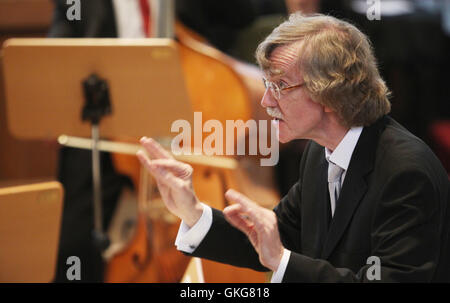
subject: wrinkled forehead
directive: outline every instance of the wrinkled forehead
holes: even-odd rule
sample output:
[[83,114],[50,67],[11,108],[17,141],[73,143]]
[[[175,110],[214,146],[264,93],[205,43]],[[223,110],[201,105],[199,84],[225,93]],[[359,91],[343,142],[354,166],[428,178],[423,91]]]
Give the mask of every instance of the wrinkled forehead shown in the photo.
[[264,72],[271,77],[276,77],[281,76],[288,72],[292,69],[296,69],[296,68],[303,43],[302,41],[298,41],[293,43],[276,47],[271,53],[269,58],[270,62],[269,69]]

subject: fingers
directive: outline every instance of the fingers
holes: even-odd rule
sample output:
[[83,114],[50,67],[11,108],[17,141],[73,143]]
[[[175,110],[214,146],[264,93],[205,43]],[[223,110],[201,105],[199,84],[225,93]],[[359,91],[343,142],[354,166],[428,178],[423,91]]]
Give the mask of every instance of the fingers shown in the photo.
[[225,197],[231,202],[235,202],[242,206],[242,211],[246,213],[253,222],[258,222],[258,214],[260,206],[259,206],[254,202],[248,198],[244,195],[232,189],[230,189],[225,193]]
[[278,267],[283,253],[283,247],[281,243],[278,227],[277,219],[275,213],[258,205],[242,194],[233,190],[228,190],[225,195],[227,199],[236,203],[224,209],[223,212],[227,221],[235,227],[246,234],[259,256],[261,264],[275,271]]
[[170,170],[157,165],[153,165],[154,160],[151,161],[146,154],[142,151],[138,151],[136,155],[141,163],[156,179],[165,185],[172,187],[176,187],[180,188],[184,186],[184,181],[174,175]]
[[257,206],[257,204],[241,193],[233,189],[229,189],[225,194],[225,196],[228,200],[236,202],[240,204],[246,208],[252,208],[255,206]]
[[146,169],[150,171],[151,170],[150,165],[150,160],[145,152],[141,150],[139,150],[136,154],[136,155],[140,162]]
[[153,139],[152,138],[142,137],[140,140],[141,145],[144,147],[149,154],[152,159],[173,159],[172,155],[168,152],[158,143]]
[[257,204],[248,198],[244,195],[234,190],[229,189],[225,194],[225,197],[230,201],[236,202],[237,204],[241,206],[241,215],[246,216],[246,220],[252,222],[254,229],[260,231],[267,230],[271,230],[273,226],[274,220],[276,224],[276,218],[274,212],[263,207]]
[[246,217],[242,212],[242,206],[239,204],[233,204],[233,205],[226,207],[223,211],[225,218],[230,224],[244,233],[249,238],[253,245],[257,245],[257,236],[254,230],[254,224],[246,218]]
[[223,211],[223,213],[228,222],[245,233],[247,233],[246,234],[252,230],[253,226],[253,224],[247,220],[246,221],[246,217],[242,212],[242,206],[238,204],[233,204],[233,205],[226,207]]
[[193,168],[189,165],[182,162],[177,161],[173,159],[162,159],[150,160],[146,154],[142,151],[138,151],[136,155],[143,165],[149,170],[158,168],[165,169],[172,173],[177,177],[184,179],[188,179],[193,174]]
[[193,170],[191,166],[187,164],[177,161],[173,159],[159,159],[155,160],[151,160],[150,164],[158,168],[162,168],[167,170],[174,174],[176,176],[183,179],[186,179],[192,175]]

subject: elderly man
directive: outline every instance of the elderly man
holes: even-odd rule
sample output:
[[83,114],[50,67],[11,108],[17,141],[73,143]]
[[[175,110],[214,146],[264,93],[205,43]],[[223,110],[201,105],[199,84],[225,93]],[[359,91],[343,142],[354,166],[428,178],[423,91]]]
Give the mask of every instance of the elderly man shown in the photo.
[[[284,142],[300,138],[310,140],[301,160],[299,180],[273,211],[263,208],[236,191],[228,190],[226,198],[234,203],[221,212],[202,204],[196,196],[191,182],[192,168],[175,160],[152,139],[143,138],[141,142],[151,156],[151,161],[141,151],[137,156],[156,179],[162,196],[168,209],[182,220],[176,244],[179,250],[197,256],[238,266],[274,271],[271,282],[354,282],[378,280],[382,282],[450,281],[449,208],[449,181],[444,169],[433,153],[424,143],[386,115],[390,110],[388,91],[378,72],[374,55],[367,37],[349,23],[328,16],[316,15],[307,17],[294,13],[262,42],[257,51],[257,58],[265,76],[266,91],[261,103],[272,117],[279,130],[279,141]],[[379,264],[379,274],[368,270]]]

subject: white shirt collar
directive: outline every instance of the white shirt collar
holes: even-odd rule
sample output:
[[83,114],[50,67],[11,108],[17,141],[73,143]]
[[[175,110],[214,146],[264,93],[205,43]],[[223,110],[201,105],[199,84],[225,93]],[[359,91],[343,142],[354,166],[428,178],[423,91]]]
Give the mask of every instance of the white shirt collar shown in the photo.
[[325,147],[325,157],[328,162],[331,162],[337,165],[346,171],[347,170],[354,150],[364,127],[361,126],[357,127],[353,127],[348,131],[344,137],[332,153],[328,148]]

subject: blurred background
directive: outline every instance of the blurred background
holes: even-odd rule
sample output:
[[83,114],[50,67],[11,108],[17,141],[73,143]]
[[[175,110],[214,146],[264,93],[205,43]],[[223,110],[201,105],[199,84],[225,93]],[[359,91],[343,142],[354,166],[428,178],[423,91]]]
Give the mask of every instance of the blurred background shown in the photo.
[[[301,11],[306,14],[322,13],[349,20],[368,35],[373,44],[381,73],[392,93],[392,109],[391,116],[430,146],[441,160],[448,172],[450,172],[450,13],[450,0],[384,0],[378,1],[352,0],[176,0],[176,19],[208,45],[216,49],[251,69],[255,67],[254,53],[257,46],[268,34],[292,12]],[[125,21],[133,20],[133,16],[127,17],[126,12],[118,13],[124,7],[119,3],[139,2],[142,6],[142,0],[81,0],[81,21],[68,21],[65,14],[68,6],[65,0],[0,0],[0,43],[11,37],[127,37]],[[25,180],[61,179],[64,175],[61,169],[64,158],[57,143],[46,141],[24,141],[13,138],[7,130],[3,74],[0,68],[0,184],[20,183]],[[278,196],[283,196],[297,180],[298,167],[304,143],[301,139],[281,146],[280,161],[274,170],[273,179]],[[368,14],[379,9],[381,20],[369,20]],[[260,92],[254,94],[252,107],[257,109]],[[120,178],[115,181],[119,188],[125,186],[126,180]],[[93,274],[92,280],[102,280]],[[264,113],[253,117],[264,118]]]
[[[177,17],[189,27],[205,37],[212,45],[238,59],[254,63],[254,50],[260,41],[291,12],[300,10],[306,13],[320,12],[350,20],[367,34],[373,43],[381,72],[392,92],[392,116],[412,132],[432,146],[448,170],[450,170],[448,142],[450,136],[446,122],[450,114],[449,56],[450,26],[450,5],[448,0],[381,0],[381,20],[369,21],[366,15],[368,6],[366,0],[278,0],[224,1],[178,0],[177,5]],[[7,131],[5,121],[5,104],[1,80],[0,85],[0,180],[38,178],[55,176],[57,152],[54,145],[43,142],[25,142],[13,139]],[[50,33],[55,17],[55,3],[66,1],[39,0],[0,0],[0,43],[11,37],[45,37]],[[291,184],[281,185],[283,193]],[[103,0],[90,0],[94,2],[103,2]],[[10,161],[13,154],[15,161]]]

